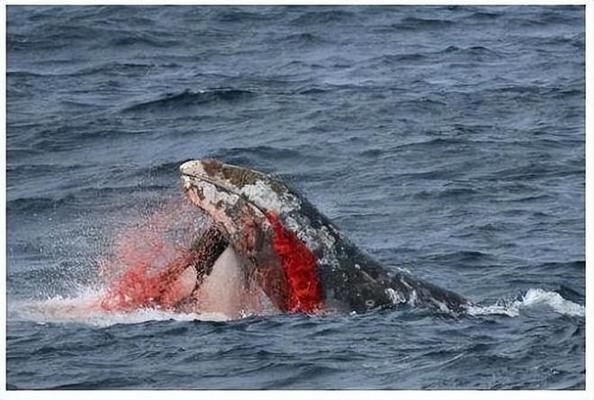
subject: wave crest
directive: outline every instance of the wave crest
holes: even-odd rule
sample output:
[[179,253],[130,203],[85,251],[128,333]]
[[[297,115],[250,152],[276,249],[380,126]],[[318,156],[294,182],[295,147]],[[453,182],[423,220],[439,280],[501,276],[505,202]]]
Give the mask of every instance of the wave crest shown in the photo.
[[546,306],[556,313],[564,315],[581,317],[585,317],[585,307],[564,298],[558,292],[544,290],[539,288],[534,288],[528,290],[522,297],[509,303],[501,302],[487,306],[482,306],[476,305],[468,308],[468,313],[473,316],[490,315],[506,315],[510,317],[515,317],[519,316],[522,309],[542,306]]
[[46,300],[34,301],[20,301],[13,303],[9,309],[9,314],[12,319],[19,320],[33,321],[41,324],[52,323],[77,323],[100,327],[106,327],[118,324],[135,324],[153,321],[165,321],[169,320],[182,321],[226,321],[230,319],[227,315],[220,313],[182,313],[151,308],[139,308],[132,311],[115,312],[102,310],[98,305],[103,295],[102,291],[89,290],[75,297],[68,297],[56,296]]
[[231,88],[217,88],[217,89],[194,91],[187,89],[178,93],[169,93],[157,99],[138,103],[125,108],[123,112],[153,111],[161,109],[167,109],[200,105],[218,102],[231,102],[243,100],[251,97],[255,95],[253,91]]

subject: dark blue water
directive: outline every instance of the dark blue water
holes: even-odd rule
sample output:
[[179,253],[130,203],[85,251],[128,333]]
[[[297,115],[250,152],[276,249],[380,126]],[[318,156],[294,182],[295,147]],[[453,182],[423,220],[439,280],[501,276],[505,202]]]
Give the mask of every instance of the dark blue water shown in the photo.
[[[584,226],[585,130],[584,7],[33,7],[7,7],[7,242],[8,266],[7,376],[8,388],[395,388],[399,389],[444,388],[536,389],[583,388],[585,384],[585,230]],[[177,166],[186,159],[212,157],[277,174],[301,190],[354,241],[386,265],[408,268],[413,274],[457,292],[480,304],[470,316],[457,318],[411,309],[355,315],[282,315],[227,321],[144,310],[128,315],[77,316],[77,305],[102,284],[96,264],[112,251],[115,232],[139,223],[164,201],[180,195]]]

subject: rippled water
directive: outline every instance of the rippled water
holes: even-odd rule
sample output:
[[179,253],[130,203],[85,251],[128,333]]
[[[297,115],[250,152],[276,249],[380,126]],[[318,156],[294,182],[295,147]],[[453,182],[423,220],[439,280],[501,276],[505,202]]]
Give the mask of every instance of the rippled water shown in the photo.
[[[7,378],[8,388],[492,388],[583,388],[585,384],[584,91],[584,7],[536,7],[37,7],[9,6],[7,16],[7,243],[8,265]],[[385,264],[409,269],[413,274],[457,292],[479,303],[469,316],[458,318],[409,309],[354,315],[301,315],[255,316],[229,322],[221,315],[172,314],[151,309],[128,313],[79,313],[103,288],[97,261],[112,253],[117,232],[136,226],[166,201],[181,197],[177,166],[186,159],[212,157],[277,174],[303,192],[355,242]]]

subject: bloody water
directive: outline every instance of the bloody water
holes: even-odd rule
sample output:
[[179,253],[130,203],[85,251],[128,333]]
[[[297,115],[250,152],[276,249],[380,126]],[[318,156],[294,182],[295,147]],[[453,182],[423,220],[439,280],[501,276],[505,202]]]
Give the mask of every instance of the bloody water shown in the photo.
[[[202,254],[190,248],[190,244],[203,233],[190,225],[196,222],[196,216],[201,214],[183,201],[166,204],[149,217],[146,222],[117,236],[114,256],[100,264],[105,273],[112,276],[106,292],[100,302],[101,309],[105,311],[129,311],[140,308],[170,309],[186,296],[190,295],[195,283],[187,284],[179,278],[188,267],[196,263]],[[287,311],[294,312],[314,313],[322,307],[320,287],[315,256],[294,234],[286,229],[275,214],[269,212],[267,216],[273,227],[273,247],[280,259],[283,270],[287,280],[288,298]],[[172,235],[175,230],[178,234]]]
[[128,229],[116,236],[114,255],[100,263],[103,275],[110,281],[106,293],[100,301],[100,307],[106,311],[123,311],[146,307],[166,309],[171,308],[187,291],[186,285],[179,281],[180,275],[193,263],[197,253],[189,248],[192,241],[204,232],[204,218],[197,209],[180,199],[167,203],[147,218],[145,222]]

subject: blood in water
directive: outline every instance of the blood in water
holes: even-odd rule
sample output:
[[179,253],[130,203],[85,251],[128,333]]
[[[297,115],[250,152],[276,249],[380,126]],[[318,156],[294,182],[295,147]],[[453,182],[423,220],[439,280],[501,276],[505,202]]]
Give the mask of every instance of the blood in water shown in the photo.
[[[182,246],[167,239],[166,232],[181,221],[194,220],[179,213],[187,212],[183,207],[175,206],[166,208],[152,216],[147,223],[121,235],[113,259],[103,263],[103,268],[112,273],[114,269],[123,270],[112,282],[100,303],[102,309],[108,311],[128,311],[144,307],[166,308],[171,306],[177,297],[175,281],[188,265],[192,263],[195,256],[189,249],[188,245]],[[287,311],[292,312],[314,313],[320,310],[322,306],[320,282],[318,278],[316,258],[303,242],[283,226],[277,215],[268,212],[267,217],[274,230],[273,245],[275,251],[281,260],[283,269],[287,280],[288,294]],[[191,228],[184,227],[189,239],[196,234]]]
[[[188,210],[183,204],[176,203],[165,206],[147,219],[145,223],[132,229],[128,229],[117,237],[117,241],[113,257],[100,263],[103,271],[112,280],[99,305],[105,311],[128,311],[144,307],[166,308],[171,306],[173,301],[177,296],[173,292],[176,288],[175,281],[192,261],[192,254],[188,245],[196,233],[196,228],[186,221],[195,221],[195,209]],[[172,239],[168,234],[175,228],[182,236]]]

